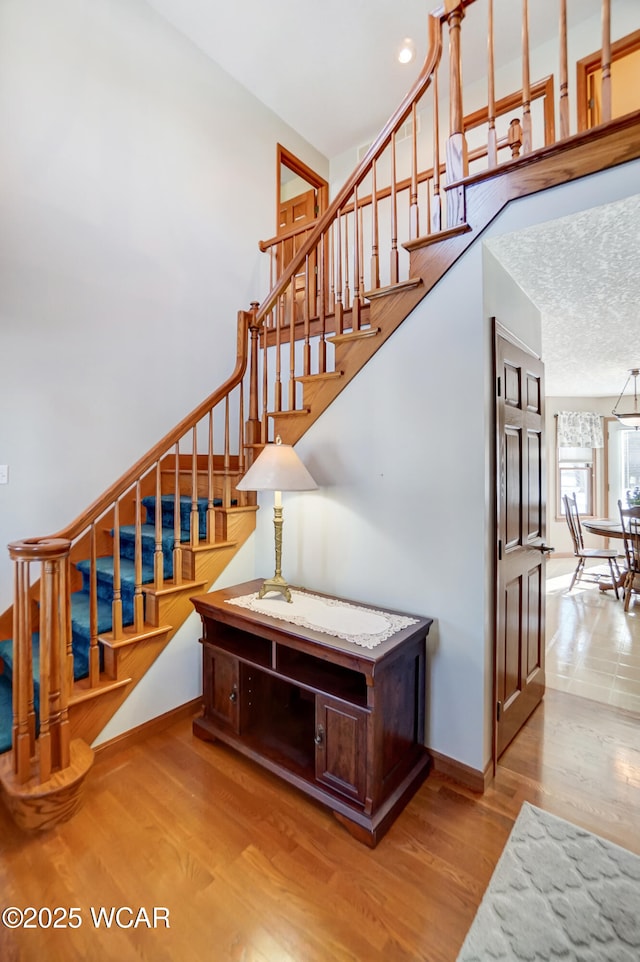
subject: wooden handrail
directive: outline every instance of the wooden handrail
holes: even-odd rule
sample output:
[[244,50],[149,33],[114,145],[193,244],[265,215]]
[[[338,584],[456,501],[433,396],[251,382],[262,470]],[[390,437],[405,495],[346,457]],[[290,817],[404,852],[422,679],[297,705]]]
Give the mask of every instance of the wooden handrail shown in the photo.
[[295,275],[304,263],[306,258],[317,245],[344,205],[368,173],[374,159],[378,158],[390,142],[392,135],[408,117],[415,102],[422,97],[430,85],[434,71],[440,60],[442,49],[442,38],[441,25],[452,9],[468,6],[476,0],[445,0],[444,4],[428,15],[428,37],[429,49],[419,76],[406,96],[387,122],[359,164],[338,193],[301,248],[294,256],[259,308],[255,319],[262,324],[276,302],[286,291]]

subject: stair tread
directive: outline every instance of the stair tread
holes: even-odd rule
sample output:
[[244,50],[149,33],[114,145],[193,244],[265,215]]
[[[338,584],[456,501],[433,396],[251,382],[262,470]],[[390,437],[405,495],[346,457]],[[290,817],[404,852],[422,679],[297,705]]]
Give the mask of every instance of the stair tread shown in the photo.
[[422,278],[417,276],[382,287],[376,288],[365,292],[363,296],[370,300],[387,296],[391,294],[400,293],[406,290],[410,290],[423,284]]
[[402,244],[403,248],[410,253],[415,250],[441,242],[471,231],[473,229],[468,223],[464,222],[452,227],[413,239]]
[[[112,555],[98,557],[96,560],[96,569],[98,577],[109,578],[113,577],[114,560]],[[122,582],[135,583],[135,561],[128,558],[121,557],[120,562],[120,576]],[[153,565],[142,564],[142,583],[146,583],[154,577]],[[75,563],[79,571],[89,573],[91,568],[91,563],[90,559],[84,559]]]
[[[148,523],[140,525],[141,536],[144,541],[152,541],[155,546],[156,534],[156,529],[154,524]],[[174,528],[162,527],[161,529],[162,545],[173,549],[174,541]],[[120,527],[120,539],[129,539],[136,534],[136,525],[124,525]]]

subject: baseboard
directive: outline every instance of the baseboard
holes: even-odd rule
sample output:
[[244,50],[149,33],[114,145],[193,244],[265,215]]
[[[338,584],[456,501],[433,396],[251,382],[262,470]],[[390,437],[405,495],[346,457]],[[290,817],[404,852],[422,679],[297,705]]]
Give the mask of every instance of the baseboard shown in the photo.
[[[144,740],[181,720],[192,717],[202,710],[202,696],[190,701],[100,744],[93,747],[95,755],[101,758],[107,755],[114,754],[131,745]],[[446,775],[465,787],[475,792],[484,793],[493,779],[493,763],[489,761],[484,771],[480,771],[430,749],[429,754],[432,760],[433,771]]]
[[489,761],[483,771],[474,769],[456,760],[443,755],[433,750],[429,750],[433,763],[433,770],[449,777],[460,784],[475,792],[483,794],[493,779],[493,762]]
[[94,745],[93,749],[96,756],[101,758],[120,751],[124,748],[143,740],[165,729],[171,725],[186,718],[190,718],[202,710],[202,696],[199,697],[173,709],[98,745]]

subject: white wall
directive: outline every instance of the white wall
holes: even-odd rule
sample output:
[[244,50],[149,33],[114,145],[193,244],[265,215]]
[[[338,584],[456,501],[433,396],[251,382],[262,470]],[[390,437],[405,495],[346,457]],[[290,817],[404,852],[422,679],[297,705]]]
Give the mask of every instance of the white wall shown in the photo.
[[12,540],[52,533],[66,526],[134,462],[227,377],[234,364],[237,311],[266,294],[267,258],[258,252],[258,240],[274,234],[276,145],[279,141],[327,177],[327,161],[140,0],[2,0],[0,10],[0,463],[10,465],[9,485],[0,486],[0,612],[12,603],[12,571],[5,545]]
[[[535,311],[510,284],[489,271],[490,286],[484,286],[482,244],[472,247],[299,442],[296,449],[320,485],[318,492],[284,496],[283,574],[290,582],[362,601],[435,617],[429,643],[427,745],[477,770],[483,770],[491,755],[493,616],[492,564],[495,539],[492,446],[491,313],[534,349],[541,344]],[[640,161],[513,203],[486,231],[484,237],[507,233],[636,193]],[[273,567],[272,507],[266,497],[259,512],[256,545],[257,576],[271,575]]]

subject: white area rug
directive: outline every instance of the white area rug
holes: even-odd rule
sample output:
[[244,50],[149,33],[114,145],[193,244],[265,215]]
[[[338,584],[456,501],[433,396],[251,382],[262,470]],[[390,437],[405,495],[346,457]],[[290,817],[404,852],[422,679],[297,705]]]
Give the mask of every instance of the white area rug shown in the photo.
[[511,962],[638,962],[640,958],[640,857],[564,820],[524,803],[458,957],[458,962],[491,962],[496,959]]
[[261,600],[256,593],[227,600],[227,603],[265,614],[277,619],[334,636],[363,647],[374,648],[400,630],[418,622],[415,618],[363,607],[337,599],[328,598],[293,589],[291,593],[292,601],[288,602],[279,594],[267,593]]

